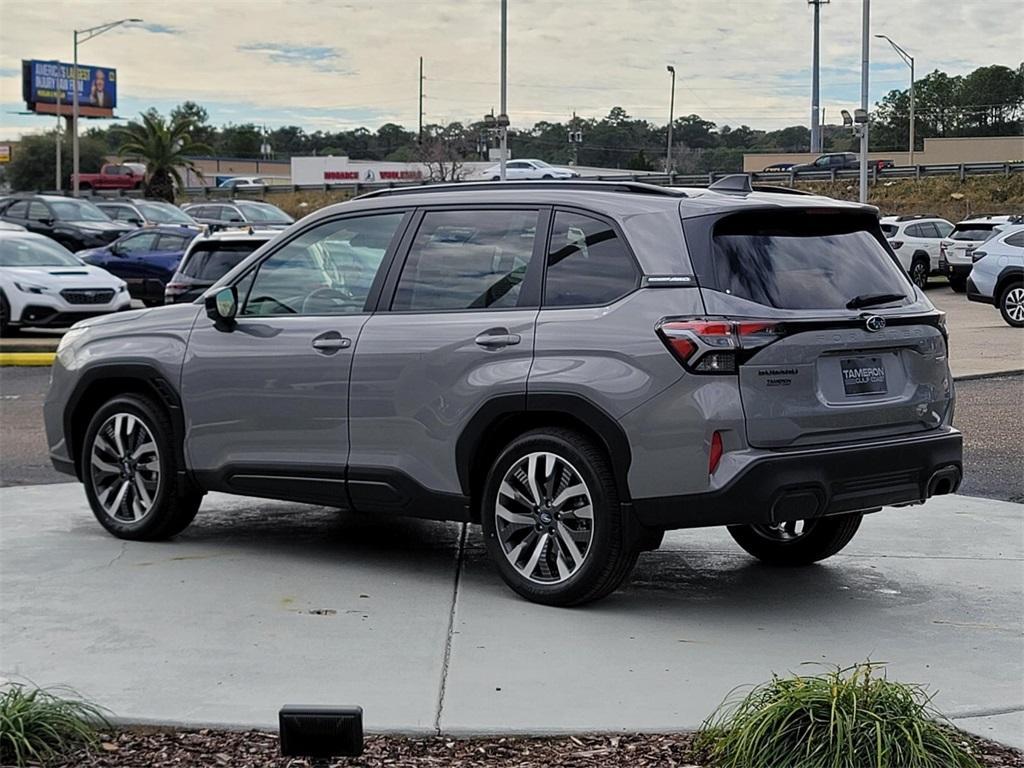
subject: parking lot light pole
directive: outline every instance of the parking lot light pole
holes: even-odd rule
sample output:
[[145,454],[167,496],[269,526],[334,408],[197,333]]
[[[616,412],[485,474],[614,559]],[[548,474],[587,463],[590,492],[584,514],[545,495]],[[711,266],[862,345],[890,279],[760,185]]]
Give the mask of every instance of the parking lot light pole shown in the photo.
[[910,71],[909,102],[909,165],[914,165],[915,141],[915,88],[914,65],[914,58],[885,34],[876,34],[875,37],[885,39],[909,67]]
[[72,99],[72,191],[74,198],[79,196],[79,139],[78,132],[79,110],[79,84],[78,45],[121,25],[128,23],[137,23],[143,20],[138,18],[127,18],[81,30],[74,30],[73,41]]
[[674,117],[674,103],[675,81],[676,75],[674,66],[668,64],[667,70],[671,75],[670,110],[669,116],[667,146],[666,167],[666,173],[671,176],[672,172],[673,125]]
[[868,196],[868,160],[869,138],[868,105],[870,41],[870,0],[862,0],[862,59],[861,82],[861,110],[863,121],[861,126],[860,143],[859,197],[860,203],[866,203]]
[[500,90],[500,118],[504,118],[504,125],[500,127],[500,178],[502,182],[506,181],[506,167],[508,155],[507,136],[507,127],[508,123],[507,110],[507,0],[501,0],[500,52]]

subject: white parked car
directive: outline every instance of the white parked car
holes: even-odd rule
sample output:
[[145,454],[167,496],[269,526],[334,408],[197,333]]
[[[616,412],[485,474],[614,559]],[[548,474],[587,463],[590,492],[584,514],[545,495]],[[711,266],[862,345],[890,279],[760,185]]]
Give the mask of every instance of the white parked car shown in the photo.
[[947,276],[954,291],[962,293],[966,290],[966,280],[972,269],[971,253],[973,249],[989,238],[996,229],[1003,225],[1014,223],[1021,223],[1018,216],[1006,215],[991,215],[987,214],[974,216],[957,223],[949,237],[943,240],[940,247],[940,270]]
[[941,242],[954,230],[954,225],[945,219],[933,215],[923,214],[892,216],[883,217],[880,222],[882,231],[903,267],[917,286],[923,290],[926,286],[930,274],[941,274],[939,268]]
[[[515,180],[567,179],[579,177],[579,173],[569,168],[552,166],[543,161],[532,159],[507,160],[506,167],[506,180]],[[492,180],[500,180],[500,164],[486,169],[482,174],[484,178]]]
[[44,236],[28,232],[3,229],[0,233],[0,336],[21,326],[44,327],[66,327],[81,319],[130,308],[130,298],[124,281],[103,269],[85,264],[60,244]]
[[1000,226],[994,234],[972,252],[972,269],[966,283],[967,298],[971,300],[995,305],[1000,311],[1005,322],[1014,327],[1024,328],[1024,224]]
[[240,176],[227,179],[219,184],[219,188],[224,188],[238,190],[245,190],[247,189],[260,190],[268,186],[268,182],[263,178],[255,176]]

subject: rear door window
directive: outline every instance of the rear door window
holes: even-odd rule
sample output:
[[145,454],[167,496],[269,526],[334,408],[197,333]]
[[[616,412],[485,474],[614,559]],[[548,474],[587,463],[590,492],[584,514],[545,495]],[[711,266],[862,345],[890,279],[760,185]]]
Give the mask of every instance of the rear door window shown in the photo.
[[184,250],[191,238],[175,234],[161,234],[157,243],[155,250],[164,251],[177,251]]
[[1016,247],[1024,247],[1024,232],[1019,232],[1008,237],[1004,241],[1005,244]]
[[539,214],[539,210],[462,210],[458,211],[430,211],[425,213],[403,268],[391,309],[401,311],[476,310],[494,308],[513,308],[518,306],[522,286],[533,252]]
[[220,279],[265,241],[221,242],[209,240],[197,244],[181,270],[182,274],[193,279],[212,283]]
[[609,304],[637,288],[639,275],[635,264],[625,244],[610,223],[597,218],[573,212],[559,211],[555,213],[547,262],[543,306],[550,307],[590,306]]
[[906,279],[873,232],[875,218],[858,214],[802,212],[743,213],[720,219],[713,227],[709,261],[695,260],[701,286],[774,308],[785,309],[848,309],[853,299],[890,294],[906,299],[909,288]]

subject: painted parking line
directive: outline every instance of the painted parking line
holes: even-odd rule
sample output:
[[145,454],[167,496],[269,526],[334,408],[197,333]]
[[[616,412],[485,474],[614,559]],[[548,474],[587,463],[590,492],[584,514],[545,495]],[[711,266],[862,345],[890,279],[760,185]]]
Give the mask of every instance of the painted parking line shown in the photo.
[[42,367],[52,365],[55,358],[55,352],[0,352],[0,367],[15,366],[29,366]]

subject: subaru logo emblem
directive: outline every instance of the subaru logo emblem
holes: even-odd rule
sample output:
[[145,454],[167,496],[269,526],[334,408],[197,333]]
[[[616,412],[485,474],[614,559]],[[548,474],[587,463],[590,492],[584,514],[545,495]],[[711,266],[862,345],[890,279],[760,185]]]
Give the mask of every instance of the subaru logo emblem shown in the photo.
[[886,327],[886,321],[884,317],[873,315],[867,317],[865,321],[866,330],[870,332],[878,332]]

